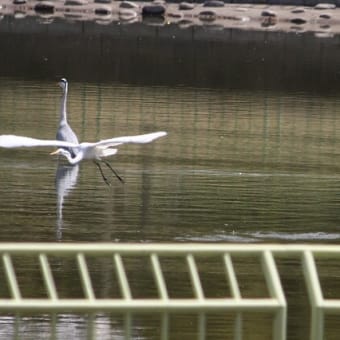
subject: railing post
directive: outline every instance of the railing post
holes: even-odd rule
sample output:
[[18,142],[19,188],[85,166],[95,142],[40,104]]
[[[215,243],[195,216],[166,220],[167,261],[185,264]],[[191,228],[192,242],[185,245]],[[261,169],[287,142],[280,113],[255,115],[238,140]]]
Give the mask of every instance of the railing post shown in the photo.
[[116,253],[113,256],[116,269],[118,280],[122,295],[125,300],[131,300],[132,298],[131,292],[126,274],[121,256],[120,254]]
[[271,297],[276,299],[280,305],[279,309],[276,313],[273,327],[274,339],[286,340],[287,311],[287,306],[285,296],[283,291],[279,274],[271,251],[265,250],[262,254],[262,265],[268,289]]
[[304,275],[309,297],[310,305],[311,303],[311,340],[322,340],[324,333],[324,313],[322,308],[324,300],[316,266],[312,252],[309,250],[305,250],[302,255],[302,263]]
[[78,253],[77,256],[77,260],[80,273],[81,280],[84,292],[86,298],[92,301],[92,300],[96,299],[94,294],[91,279],[88,270],[84,254],[82,253]]
[[163,301],[167,301],[168,299],[168,294],[165,281],[163,275],[159,260],[158,255],[154,253],[152,253],[150,257],[151,262],[154,276],[156,283],[158,291],[160,297]]
[[11,257],[9,253],[4,253],[2,256],[5,272],[9,287],[9,289],[13,299],[17,301],[21,299],[21,295],[16,276]]
[[197,268],[195,260],[193,255],[189,253],[186,257],[186,259],[188,264],[190,277],[192,282],[194,294],[197,300],[204,300],[204,295]]
[[40,264],[47,292],[48,297],[52,300],[56,300],[59,298],[58,297],[53,277],[52,273],[46,254],[40,254],[39,257]]

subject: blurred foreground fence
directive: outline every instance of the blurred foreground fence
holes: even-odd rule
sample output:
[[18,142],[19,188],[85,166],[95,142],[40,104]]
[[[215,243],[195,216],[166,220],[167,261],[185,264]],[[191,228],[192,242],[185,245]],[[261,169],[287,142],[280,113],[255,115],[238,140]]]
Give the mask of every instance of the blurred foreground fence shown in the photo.
[[[204,312],[269,312],[274,314],[272,329],[273,339],[287,339],[287,302],[276,260],[284,258],[297,258],[303,271],[311,309],[311,339],[323,339],[324,329],[324,318],[326,314],[340,314],[340,298],[325,298],[319,276],[318,260],[337,260],[340,256],[340,247],[335,245],[215,244],[132,244],[98,243],[94,244],[14,243],[2,243],[0,247],[3,275],[1,286],[7,281],[7,293],[2,289],[0,296],[0,313],[65,313],[69,312],[82,313],[112,312],[127,313],[160,313],[162,317],[162,339],[167,339],[167,314],[175,312],[189,312],[201,315],[199,339],[205,339]],[[257,270],[263,278],[266,293],[260,297],[255,293],[247,293],[243,295],[237,272],[237,263],[244,258],[258,259],[261,270]],[[102,294],[95,292],[96,281],[91,268],[96,268],[97,272],[104,268],[93,262],[99,258],[108,260],[115,274],[118,291],[112,296],[96,296]],[[37,269],[32,276],[40,275],[44,292],[39,297],[32,297],[33,293],[24,293],[22,289],[16,263],[20,266],[20,261],[27,261],[28,257],[36,262]],[[58,263],[59,271],[63,271],[61,259],[72,259],[81,285],[75,288],[77,296],[63,297],[58,286],[56,263]],[[210,258],[219,259],[221,277],[217,279],[216,272],[213,280],[222,281],[222,293],[213,298],[203,283],[204,270],[211,268]],[[154,297],[147,293],[135,293],[131,279],[138,280],[146,271],[150,271],[155,292]],[[176,294],[171,287],[171,282],[180,281],[182,275],[187,275],[191,293],[181,296]],[[134,275],[134,267],[128,259],[145,259],[143,267],[138,269],[139,276]],[[236,327],[242,327],[241,319],[236,319]],[[168,272],[173,272],[174,278],[167,280]],[[249,276],[252,271],[254,264],[249,264]],[[31,269],[26,268],[26,277]],[[249,285],[256,286],[255,280]],[[247,277],[247,272],[242,275]]]

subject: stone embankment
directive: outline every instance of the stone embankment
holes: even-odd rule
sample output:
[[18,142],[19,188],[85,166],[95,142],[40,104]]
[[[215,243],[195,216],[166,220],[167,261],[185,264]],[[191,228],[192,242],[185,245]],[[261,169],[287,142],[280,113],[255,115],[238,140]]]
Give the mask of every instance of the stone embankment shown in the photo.
[[313,31],[318,37],[330,37],[340,33],[340,9],[337,2],[327,3],[318,3],[314,0],[270,0],[270,3],[264,3],[260,0],[251,0],[247,3],[242,0],[238,3],[230,3],[219,0],[206,0],[202,3],[184,2],[174,3],[161,0],[155,0],[151,2],[143,2],[99,0],[34,1],[28,0],[13,0],[0,3],[0,10],[1,18],[8,16],[19,18],[36,16],[43,24],[50,24],[56,19],[61,19],[75,21],[94,21],[100,24],[109,24],[115,22],[123,24],[131,24],[137,22],[142,22],[149,25],[166,25],[175,24],[182,28],[187,28],[193,26],[203,26],[218,30],[225,29],[262,30],[293,32]]

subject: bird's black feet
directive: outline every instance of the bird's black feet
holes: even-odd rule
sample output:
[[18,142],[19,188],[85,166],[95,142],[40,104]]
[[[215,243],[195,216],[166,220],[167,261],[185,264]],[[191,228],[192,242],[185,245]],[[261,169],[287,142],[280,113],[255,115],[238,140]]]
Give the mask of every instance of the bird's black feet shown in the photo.
[[106,185],[111,186],[111,184],[107,178],[104,174],[100,165],[98,162],[94,162],[100,171],[101,175],[103,179],[106,184]]
[[118,174],[107,161],[102,161],[112,172],[120,182],[124,184],[125,183],[122,177],[118,175]]

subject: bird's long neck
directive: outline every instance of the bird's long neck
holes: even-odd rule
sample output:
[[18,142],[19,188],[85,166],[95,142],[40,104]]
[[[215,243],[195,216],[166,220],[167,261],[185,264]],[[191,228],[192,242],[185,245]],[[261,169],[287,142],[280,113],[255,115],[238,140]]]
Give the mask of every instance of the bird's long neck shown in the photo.
[[61,99],[60,116],[60,123],[66,123],[67,121],[67,100],[68,88],[68,84],[66,84],[64,89],[63,92]]
[[83,155],[82,151],[77,152],[73,158],[71,154],[69,151],[65,150],[64,150],[62,154],[68,161],[70,164],[74,165],[78,163],[82,160],[83,156]]

